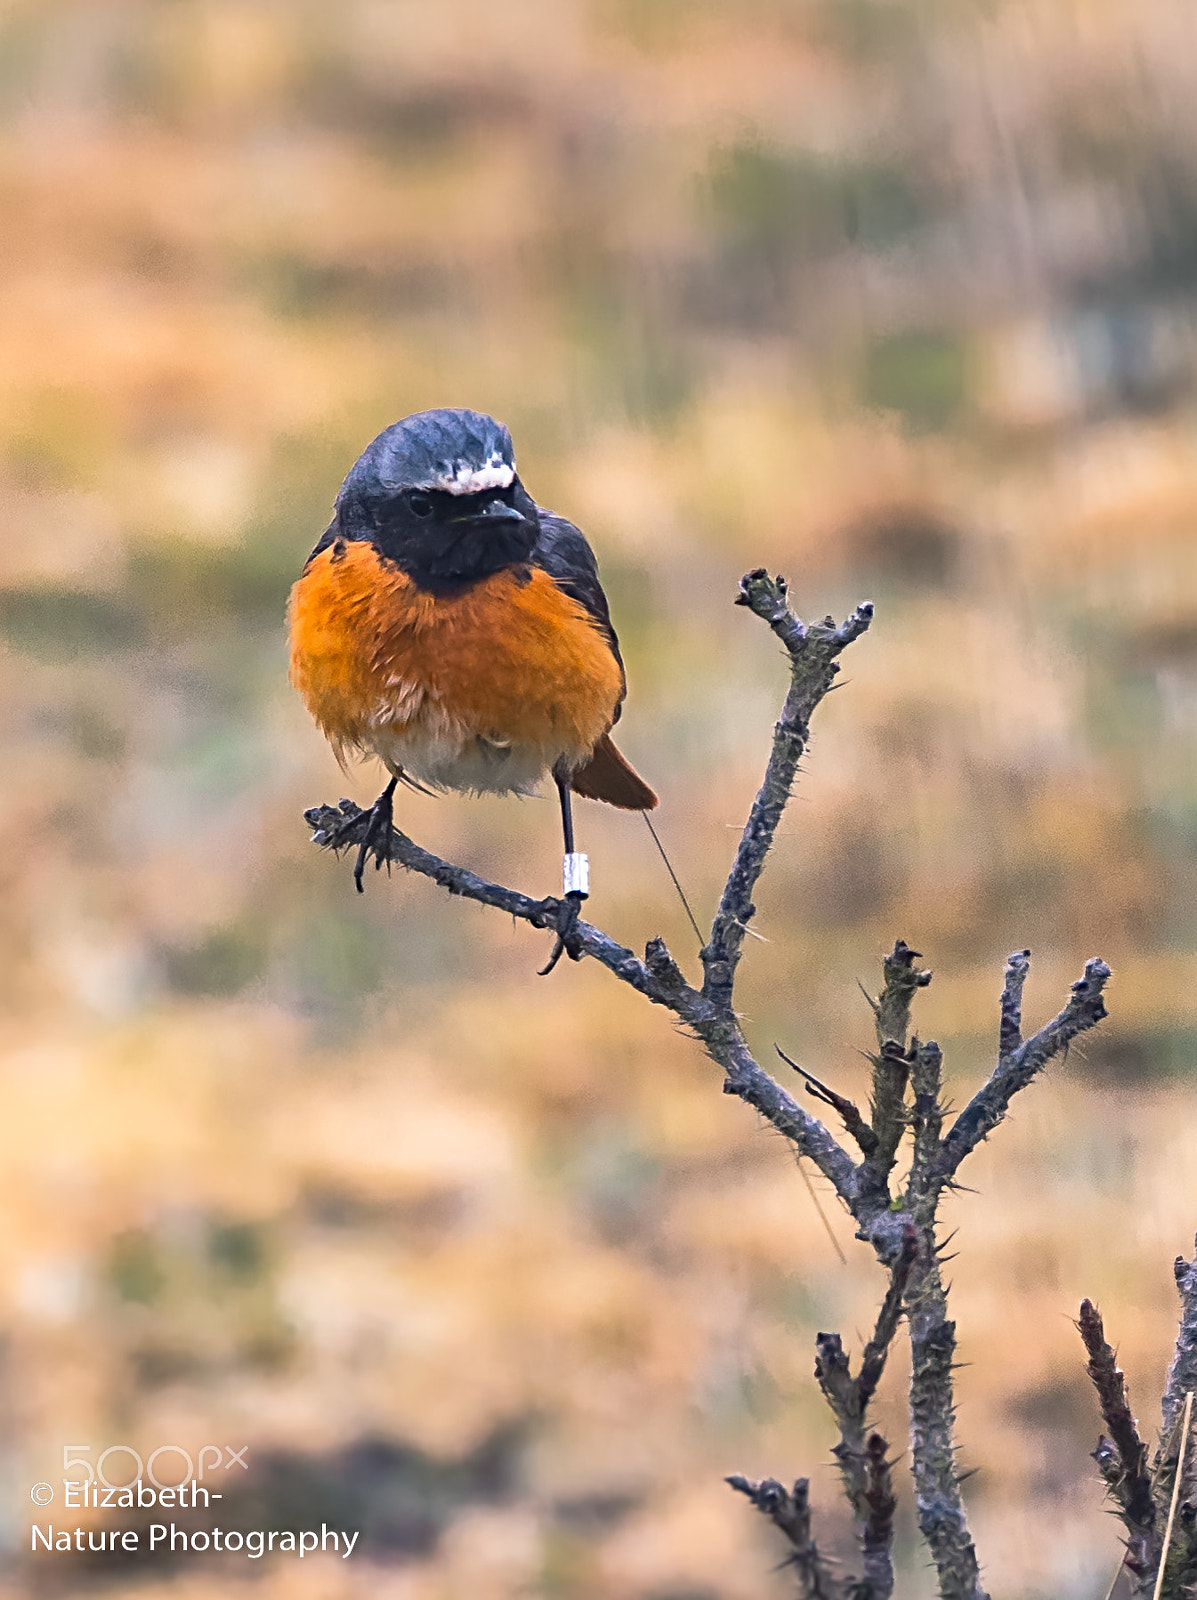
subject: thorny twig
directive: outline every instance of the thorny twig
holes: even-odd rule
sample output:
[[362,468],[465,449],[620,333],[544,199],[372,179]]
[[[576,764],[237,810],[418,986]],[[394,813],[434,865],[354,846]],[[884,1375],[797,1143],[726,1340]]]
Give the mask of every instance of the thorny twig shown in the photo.
[[[989,1079],[957,1119],[944,1142],[945,1177],[951,1177],[962,1160],[1001,1122],[1015,1093],[1027,1086],[1052,1058],[1066,1050],[1074,1038],[1106,1017],[1103,990],[1111,975],[1110,968],[1100,958],[1087,961],[1083,977],[1073,984],[1070,999],[1057,1017],[1002,1058]],[[1016,970],[1019,989],[1029,964],[1028,952],[1017,952],[1008,960],[1006,996],[1011,993],[1011,970]]]
[[840,1589],[831,1576],[827,1559],[820,1554],[813,1536],[808,1479],[798,1479],[790,1491],[774,1478],[755,1482],[739,1474],[732,1474],[725,1480],[732,1488],[745,1495],[785,1536],[790,1546],[787,1564],[794,1567],[800,1586],[800,1600],[839,1600]]
[[1124,1564],[1135,1600],[1187,1600],[1197,1589],[1197,1444],[1191,1437],[1191,1402],[1197,1383],[1197,1253],[1192,1264],[1177,1257],[1175,1274],[1182,1303],[1180,1326],[1163,1400],[1163,1427],[1158,1448],[1148,1469],[1147,1451],[1130,1408],[1123,1373],[1117,1369],[1115,1352],[1106,1340],[1101,1317],[1088,1298],[1081,1303],[1078,1326],[1089,1357],[1088,1372],[1096,1390],[1103,1419],[1110,1434],[1100,1436],[1093,1457],[1126,1531]]
[[899,1324],[906,1286],[918,1252],[918,1236],[911,1226],[901,1255],[891,1270],[890,1281],[872,1336],[863,1350],[859,1373],[854,1377],[839,1334],[822,1333],[817,1336],[815,1376],[840,1428],[840,1440],[832,1452],[839,1464],[845,1495],[852,1507],[863,1565],[860,1583],[849,1586],[848,1592],[872,1600],[888,1600],[893,1593],[894,1575],[892,1546],[894,1502],[887,1442],[880,1434],[866,1430],[866,1413],[884,1369],[888,1353]]
[[1022,1017],[1022,992],[1029,970],[1030,950],[1012,953],[1008,959],[1001,1002],[999,1038],[999,1058],[1006,1061],[1022,1043],[1021,1021]]
[[1173,1269],[1181,1304],[1181,1320],[1173,1359],[1168,1373],[1163,1403],[1163,1430],[1166,1437],[1171,1433],[1181,1412],[1186,1394],[1197,1389],[1197,1247],[1192,1262],[1186,1262],[1183,1256],[1177,1257]]
[[1165,1583],[1171,1575],[1170,1594],[1191,1596],[1193,1591],[1188,1581],[1197,1575],[1197,1548],[1192,1537],[1194,1529],[1194,1506],[1187,1502],[1182,1520],[1188,1526],[1174,1542],[1178,1507],[1189,1461],[1194,1393],[1186,1393],[1176,1445],[1176,1458],[1172,1466],[1172,1481],[1163,1535],[1161,1559],[1151,1600],[1162,1600]]
[[1085,1298],[1080,1307],[1078,1326],[1088,1357],[1088,1373],[1096,1389],[1109,1438],[1102,1436],[1094,1455],[1108,1491],[1118,1506],[1128,1533],[1126,1564],[1132,1572],[1154,1573],[1159,1560],[1159,1543],[1155,1528],[1155,1511],[1151,1479],[1147,1470],[1147,1453],[1129,1405],[1123,1372],[1117,1367],[1115,1352],[1106,1340],[1101,1316],[1091,1301]]
[[1163,1430],[1159,1449],[1153,1463],[1157,1510],[1162,1509],[1164,1498],[1170,1494],[1169,1528],[1173,1523],[1173,1512],[1182,1493],[1178,1530],[1171,1544],[1166,1533],[1162,1558],[1176,1595],[1192,1596],[1197,1589],[1197,1439],[1192,1438],[1191,1419],[1197,1383],[1197,1247],[1192,1263],[1179,1256],[1174,1263],[1174,1274],[1181,1302],[1181,1315],[1173,1358],[1168,1371],[1162,1409]]
[[[1021,1037],[1021,992],[1030,957],[1019,951],[1007,966],[998,1059],[992,1074],[944,1136],[940,1099],[941,1055],[934,1042],[907,1044],[911,1002],[932,976],[918,965],[918,954],[900,939],[885,961],[882,993],[872,1004],[878,1033],[869,1123],[850,1100],[807,1074],[810,1091],[839,1114],[861,1153],[860,1162],[755,1060],[732,1003],[744,936],[755,911],[752,900],[807,743],[810,718],[835,681],[840,654],[870,627],[873,606],[862,603],[844,623],[805,624],[791,611],[784,582],[757,568],[742,580],[737,600],[768,624],[790,657],[791,683],[774,735],[766,772],[744,828],[702,958],[702,988],[692,987],[660,938],[649,941],[643,959],[588,922],[577,923],[578,950],[688,1026],[724,1074],[724,1090],[749,1104],[823,1172],[892,1280],[862,1371],[879,1370],[898,1323],[893,1283],[901,1279],[900,1301],[909,1321],[913,1354],[910,1453],[921,1529],[931,1551],[944,1600],[985,1600],[956,1472],[951,1371],[956,1338],[939,1269],[936,1223],[939,1196],[972,1148],[1001,1122],[1012,1098],[1076,1037],[1106,1015],[1102,995],[1110,970],[1099,960],[1090,961],[1062,1011],[1028,1040]],[[837,1590],[813,1546],[806,1482],[788,1492],[774,1481],[731,1480],[787,1532],[808,1596],[884,1600],[891,1591],[893,1495],[885,1443],[863,1427],[870,1386],[859,1414],[864,1457],[862,1543],[867,1559],[865,1579]],[[533,899],[437,858],[394,828],[378,850],[381,858],[433,879],[451,892],[500,909],[540,929],[556,928],[560,907],[555,898]],[[370,815],[344,801],[306,812],[316,843],[341,847],[360,843]],[[904,1194],[892,1195],[890,1181],[900,1141],[914,1127],[914,1161]],[[796,1537],[813,1552],[798,1562]]]
[[777,725],[766,773],[747,820],[702,959],[704,968],[703,994],[725,1013],[731,1014],[734,980],[746,929],[756,911],[751,897],[791,793],[797,769],[808,739],[810,716],[829,690],[838,671],[837,658],[844,649],[867,630],[873,618],[873,604],[865,602],[838,628],[830,617],[820,624],[804,625],[788,605],[786,585],[781,577],[771,579],[762,567],[744,576],[736,603],[746,606],[769,624],[786,649],[791,665],[791,684]]

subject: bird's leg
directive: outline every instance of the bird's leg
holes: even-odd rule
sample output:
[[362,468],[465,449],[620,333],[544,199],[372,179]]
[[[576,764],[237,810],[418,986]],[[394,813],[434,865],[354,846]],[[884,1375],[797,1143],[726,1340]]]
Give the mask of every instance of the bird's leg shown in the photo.
[[359,846],[353,876],[358,893],[364,893],[363,877],[366,863],[372,853],[375,857],[376,870],[389,861],[386,847],[393,821],[393,798],[398,780],[397,776],[393,776],[372,807],[366,829]]
[[575,851],[571,801],[571,786],[568,776],[553,773],[560,797],[564,845],[563,876],[563,896],[559,903],[556,940],[548,962],[539,975],[548,975],[554,969],[564,952],[572,961],[579,961],[584,953],[576,931],[582,901],[589,896],[587,855]]

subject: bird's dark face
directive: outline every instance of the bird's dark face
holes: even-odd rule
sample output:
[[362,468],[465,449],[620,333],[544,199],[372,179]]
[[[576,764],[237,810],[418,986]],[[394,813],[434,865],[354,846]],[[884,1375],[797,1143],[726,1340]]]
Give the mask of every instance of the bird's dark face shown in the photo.
[[528,560],[539,534],[537,509],[516,475],[509,431],[487,415],[463,410],[438,410],[414,414],[389,428],[369,445],[347,476],[338,498],[334,529],[344,538],[369,540],[384,558],[397,564],[418,586],[437,592],[455,592],[493,573]]

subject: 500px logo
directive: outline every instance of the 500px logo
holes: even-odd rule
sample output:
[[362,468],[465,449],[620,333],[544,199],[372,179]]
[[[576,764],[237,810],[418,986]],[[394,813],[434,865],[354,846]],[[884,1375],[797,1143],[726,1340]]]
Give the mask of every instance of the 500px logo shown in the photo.
[[[132,1446],[121,1444],[106,1446],[92,1462],[92,1445],[63,1445],[63,1489],[67,1505],[112,1505],[111,1493],[127,1493],[147,1481],[157,1490],[160,1504],[172,1504],[174,1494],[185,1495],[189,1483],[193,1494],[206,1477],[216,1471],[227,1472],[236,1467],[248,1472],[248,1446],[235,1447],[204,1444],[195,1456],[178,1444],[159,1445],[144,1459]],[[31,1488],[31,1498],[37,1505],[48,1505],[54,1498],[54,1488],[42,1481]],[[113,1458],[124,1458],[121,1468],[111,1463]],[[206,1504],[208,1491],[201,1489]],[[212,1498],[219,1499],[223,1496],[213,1493]]]

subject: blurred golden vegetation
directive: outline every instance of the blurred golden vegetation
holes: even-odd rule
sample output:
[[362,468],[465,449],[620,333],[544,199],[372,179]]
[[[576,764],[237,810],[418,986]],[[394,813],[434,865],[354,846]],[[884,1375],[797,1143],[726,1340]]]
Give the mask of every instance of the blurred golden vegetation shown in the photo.
[[[1023,1103],[955,1198],[961,1421],[975,1530],[995,1593],[1069,1600],[1104,1594],[1118,1551],[1088,1454],[1098,1427],[1071,1318],[1083,1293],[1099,1299],[1146,1420],[1175,1328],[1170,1262],[1197,1226],[1197,29],[1187,0],[347,0],[9,0],[0,10],[0,670],[5,782],[0,1286],[9,1593],[178,1595],[401,1596],[403,1600],[735,1600],[788,1591],[771,1543],[720,1475],[814,1472],[820,1517],[836,1523],[831,1426],[810,1378],[815,1328],[867,1329],[882,1284],[862,1254],[840,1268],[784,1150],[729,1101],[695,1048],[587,965],[536,980],[545,942],[413,880],[376,878],[366,897],[308,844],[299,813],[345,784],[285,683],[283,604],[346,469],[367,439],[407,410],[448,403],[490,410],[510,424],[531,493],[582,523],[596,543],[630,669],[624,747],[664,797],[659,826],[696,908],[709,913],[766,751],[784,670],[766,635],[729,604],[746,566],[783,570],[808,615],[876,600],[879,619],[817,725],[810,765],[766,879],[741,991],[761,1050],[777,1040],[826,1080],[860,1091],[870,1022],[854,985],[901,934],[937,969],[917,1021],[944,1045],[958,1100],[991,1062],[1004,955],[1033,947],[1028,1017],[1050,1013],[1089,954],[1113,964],[1112,1021]],[[63,1443],[200,1444],[249,1441],[252,1491],[278,1526],[354,1483],[366,1550],[346,1563],[25,1565],[29,1482],[60,1477]],[[405,797],[400,823],[438,852],[537,894],[553,890],[559,849],[551,804]],[[687,925],[638,821],[584,807],[597,922],[633,945],[659,931],[683,954]],[[906,1506],[904,1596],[929,1593]],[[879,1420],[901,1441],[901,1373],[888,1375]]]

